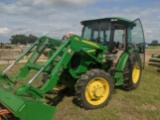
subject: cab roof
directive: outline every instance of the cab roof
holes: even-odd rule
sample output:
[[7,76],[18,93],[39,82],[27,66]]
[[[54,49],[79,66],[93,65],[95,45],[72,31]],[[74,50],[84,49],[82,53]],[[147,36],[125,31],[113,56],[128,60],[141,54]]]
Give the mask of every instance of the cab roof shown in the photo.
[[116,23],[124,25],[134,25],[133,21],[130,20],[125,18],[117,17],[110,17],[106,18],[96,19],[90,20],[86,20],[81,22],[81,24],[85,25],[90,23],[93,22],[101,22],[101,21],[105,22],[109,22]]

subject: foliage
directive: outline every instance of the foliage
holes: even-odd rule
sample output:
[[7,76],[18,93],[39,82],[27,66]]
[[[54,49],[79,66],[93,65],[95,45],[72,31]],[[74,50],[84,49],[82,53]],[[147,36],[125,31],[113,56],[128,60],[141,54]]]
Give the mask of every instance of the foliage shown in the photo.
[[158,45],[158,40],[153,40],[151,43],[151,45],[156,45],[154,46]]
[[35,41],[37,38],[37,37],[31,34],[28,36],[27,36],[23,34],[19,34],[15,35],[12,35],[10,39],[12,45],[13,44],[22,44],[27,45],[27,44],[35,42]]

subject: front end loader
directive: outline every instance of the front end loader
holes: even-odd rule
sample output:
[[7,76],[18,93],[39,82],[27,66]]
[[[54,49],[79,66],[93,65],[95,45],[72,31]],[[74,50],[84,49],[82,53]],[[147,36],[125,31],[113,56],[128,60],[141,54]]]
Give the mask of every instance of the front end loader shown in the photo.
[[[81,21],[82,26],[83,24],[82,36],[73,35],[64,41],[57,40],[46,36],[38,38],[35,43],[16,59],[16,61],[9,66],[2,72],[0,74],[0,119],[7,120],[52,120],[57,107],[48,104],[44,99],[47,93],[51,91],[59,85],[65,85],[66,87],[75,91],[75,97],[77,105],[84,107],[86,109],[95,109],[103,107],[109,102],[115,86],[120,86],[125,90],[129,90],[136,89],[140,82],[141,73],[144,66],[144,55],[145,51],[144,46],[144,35],[140,19],[133,21],[117,17],[110,18]],[[32,53],[30,57],[17,74],[12,77],[7,74],[14,65],[21,60],[27,54]],[[38,60],[42,54],[47,53],[48,59],[43,63],[39,63]],[[44,83],[38,86],[34,84],[39,82],[39,76],[45,75]],[[33,70],[37,72],[30,78],[28,79],[29,74]]]

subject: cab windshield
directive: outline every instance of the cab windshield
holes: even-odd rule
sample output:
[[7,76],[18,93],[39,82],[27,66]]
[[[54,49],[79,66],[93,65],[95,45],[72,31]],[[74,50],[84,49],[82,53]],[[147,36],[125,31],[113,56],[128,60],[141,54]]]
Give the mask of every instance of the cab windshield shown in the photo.
[[82,37],[83,37],[89,40],[99,43],[104,43],[104,44],[108,42],[109,41],[110,41],[111,25],[111,23],[107,22],[91,22],[89,23],[84,25],[84,27],[82,33]]

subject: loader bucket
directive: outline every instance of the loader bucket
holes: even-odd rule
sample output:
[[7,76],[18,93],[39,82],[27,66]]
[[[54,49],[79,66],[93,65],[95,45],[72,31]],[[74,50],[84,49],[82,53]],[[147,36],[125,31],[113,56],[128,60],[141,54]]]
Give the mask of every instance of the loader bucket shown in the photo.
[[14,84],[10,82],[10,79],[6,76],[2,76],[0,73],[0,103],[13,114],[13,115],[21,120],[53,120],[54,113],[56,108],[52,106],[50,106],[28,95],[20,95],[22,96],[16,95],[14,91],[15,91]]

